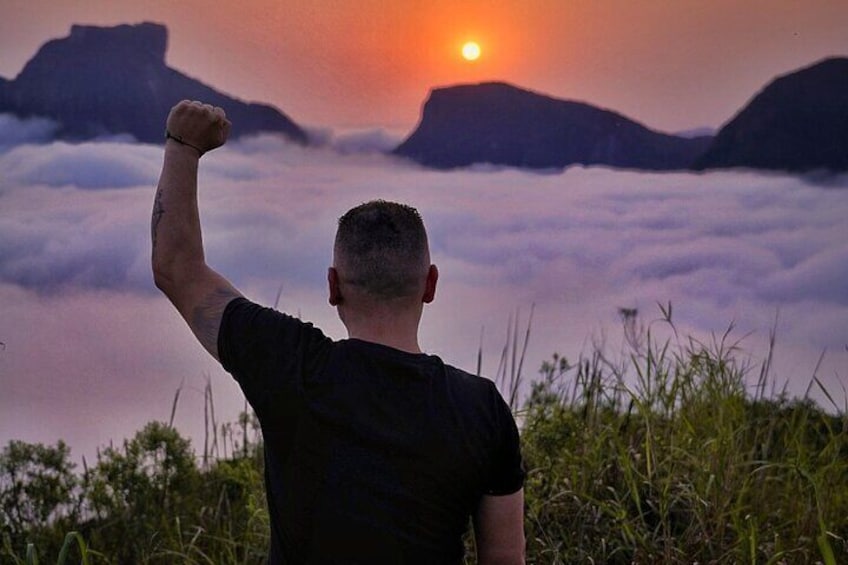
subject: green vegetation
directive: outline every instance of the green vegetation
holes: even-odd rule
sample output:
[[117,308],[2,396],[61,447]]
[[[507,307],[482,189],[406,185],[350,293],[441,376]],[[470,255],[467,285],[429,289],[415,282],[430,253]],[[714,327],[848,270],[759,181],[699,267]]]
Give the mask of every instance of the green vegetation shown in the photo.
[[[642,326],[634,311],[622,310],[626,351],[612,360],[600,345],[574,363],[556,355],[545,363],[518,413],[527,468],[526,501],[527,562],[531,563],[848,563],[848,412],[813,378],[812,383],[832,405],[826,411],[808,398],[791,399],[780,393],[769,393],[769,361],[754,372],[729,331],[705,343],[677,336],[668,306],[658,324]],[[254,419],[246,415],[237,423],[220,426],[222,441],[230,446],[222,455],[206,446],[200,463],[186,440],[167,424],[152,422],[120,447],[101,450],[94,465],[77,472],[62,441],[53,447],[12,442],[0,453],[0,563],[37,563],[36,552],[47,561],[97,563],[261,563],[269,537],[262,482],[262,448]],[[523,355],[518,355],[517,326],[508,336],[513,356],[505,349],[499,378],[506,375],[508,396],[517,387]],[[666,330],[670,337],[658,341],[652,329]]]
[[[55,448],[12,441],[0,455],[0,524],[2,528],[1,563],[37,563],[36,552],[43,558],[59,555],[59,563],[81,562],[90,563],[262,563],[266,555],[269,533],[261,471],[262,457],[261,443],[253,440],[242,446],[233,442],[233,456],[207,459],[207,465],[199,465],[188,441],[169,425],[153,421],[120,448],[108,447],[98,453],[97,463],[77,476],[68,460],[69,450],[60,441]],[[243,437],[248,438],[247,425],[255,438],[255,420],[243,417]]]
[[[746,375],[750,372],[736,343],[729,343],[730,332],[706,345],[693,340],[655,342],[652,333],[623,311],[629,355],[625,362],[615,366],[598,350],[573,365],[558,356],[542,367],[542,379],[535,382],[524,412],[523,441],[529,475],[527,485],[528,556],[540,563],[848,563],[848,414],[834,405],[835,413],[827,413],[809,399],[790,400],[783,395],[765,396],[768,362],[761,368],[754,395],[746,394]],[[662,320],[672,328],[669,305]]]

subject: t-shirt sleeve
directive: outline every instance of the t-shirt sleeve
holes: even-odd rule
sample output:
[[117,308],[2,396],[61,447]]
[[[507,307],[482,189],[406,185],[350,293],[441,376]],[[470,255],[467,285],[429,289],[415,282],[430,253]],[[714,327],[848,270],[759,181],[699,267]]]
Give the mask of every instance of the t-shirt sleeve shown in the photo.
[[259,305],[241,297],[232,300],[227,306],[223,314],[218,337],[218,354],[222,365],[237,381],[251,405],[259,412],[263,404],[279,394],[299,394],[304,376],[313,373],[321,361],[322,355],[330,346],[331,340],[318,329],[293,317]]
[[486,494],[498,496],[512,494],[516,492],[524,486],[525,472],[521,452],[519,434],[515,420],[508,406],[492,383],[499,440],[494,457],[494,469]]

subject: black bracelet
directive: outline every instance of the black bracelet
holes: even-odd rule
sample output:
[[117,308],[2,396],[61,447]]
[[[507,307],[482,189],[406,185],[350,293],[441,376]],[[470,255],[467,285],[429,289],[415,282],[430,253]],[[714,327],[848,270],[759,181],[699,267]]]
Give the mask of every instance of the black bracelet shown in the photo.
[[196,146],[186,142],[179,136],[174,135],[166,129],[165,133],[165,137],[166,141],[171,138],[181,145],[185,145],[194,149],[199,152],[199,157],[202,157],[204,153],[201,149]]

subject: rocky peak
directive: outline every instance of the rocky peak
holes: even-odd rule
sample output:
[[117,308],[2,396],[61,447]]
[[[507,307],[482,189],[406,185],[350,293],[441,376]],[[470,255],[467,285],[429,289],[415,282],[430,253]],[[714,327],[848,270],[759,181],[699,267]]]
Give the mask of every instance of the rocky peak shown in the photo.
[[687,168],[706,146],[709,138],[685,139],[653,131],[617,113],[579,102],[557,99],[501,82],[488,82],[434,89],[425,103],[418,128],[393,152],[432,167],[449,168],[484,163],[531,168],[560,168],[575,164],[596,165],[655,170]]
[[159,60],[164,64],[168,35],[167,28],[163,25],[150,22],[144,22],[136,25],[125,24],[112,27],[105,27],[82,25],[72,25],[68,45],[81,49],[91,49],[100,50],[107,48],[111,51],[130,51],[136,54],[143,53],[149,54],[153,58]]
[[[111,27],[73,25],[69,37],[48,41],[25,66],[16,81],[24,84],[28,82],[42,80],[45,75],[61,72],[62,66],[72,62],[76,65],[84,64],[88,66],[107,67],[117,64],[137,66],[140,64],[164,67],[167,44],[167,29],[163,25],[148,22],[134,25],[127,24]],[[73,67],[66,70],[73,71]]]
[[249,104],[224,94],[167,66],[165,62],[168,34],[165,25],[147,22],[138,24],[109,27],[74,25],[68,37],[47,41],[13,81],[0,82],[0,112],[10,112],[21,117],[39,116],[49,118],[58,124],[57,135],[62,138],[79,140],[118,134],[130,134],[140,141],[149,142],[161,141],[163,128],[169,109],[181,99],[197,99],[225,108],[234,123],[232,137],[263,131],[280,131],[299,143],[306,143],[306,133],[280,111],[267,105]]
[[807,67],[777,78],[765,87],[731,120],[720,130],[711,146],[696,165],[698,169],[738,167],[781,170],[797,172],[819,169],[838,171],[848,171],[848,58],[829,58]]

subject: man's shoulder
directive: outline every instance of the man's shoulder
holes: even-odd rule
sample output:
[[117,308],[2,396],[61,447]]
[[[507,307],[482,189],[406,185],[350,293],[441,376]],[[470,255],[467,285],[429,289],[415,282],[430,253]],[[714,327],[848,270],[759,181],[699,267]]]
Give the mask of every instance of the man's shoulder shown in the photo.
[[447,363],[443,363],[448,376],[472,387],[478,387],[484,389],[495,387],[493,380],[467,371],[463,369]]
[[494,381],[484,376],[472,373],[444,362],[445,374],[452,388],[463,390],[466,394],[475,398],[479,401],[489,405],[502,403],[504,400]]
[[[311,323],[303,321],[290,315],[256,303],[240,296],[229,302],[224,311],[218,337],[219,357],[225,369],[231,372],[239,366],[249,365],[254,366],[258,363],[271,364],[288,359],[291,363],[302,357],[311,357],[325,355],[333,341]],[[303,355],[294,353],[300,351]]]
[[226,306],[224,312],[224,321],[233,324],[248,324],[262,326],[289,326],[314,332],[323,335],[322,331],[310,322],[304,321],[299,318],[267,306],[262,305],[240,296],[232,299]]

